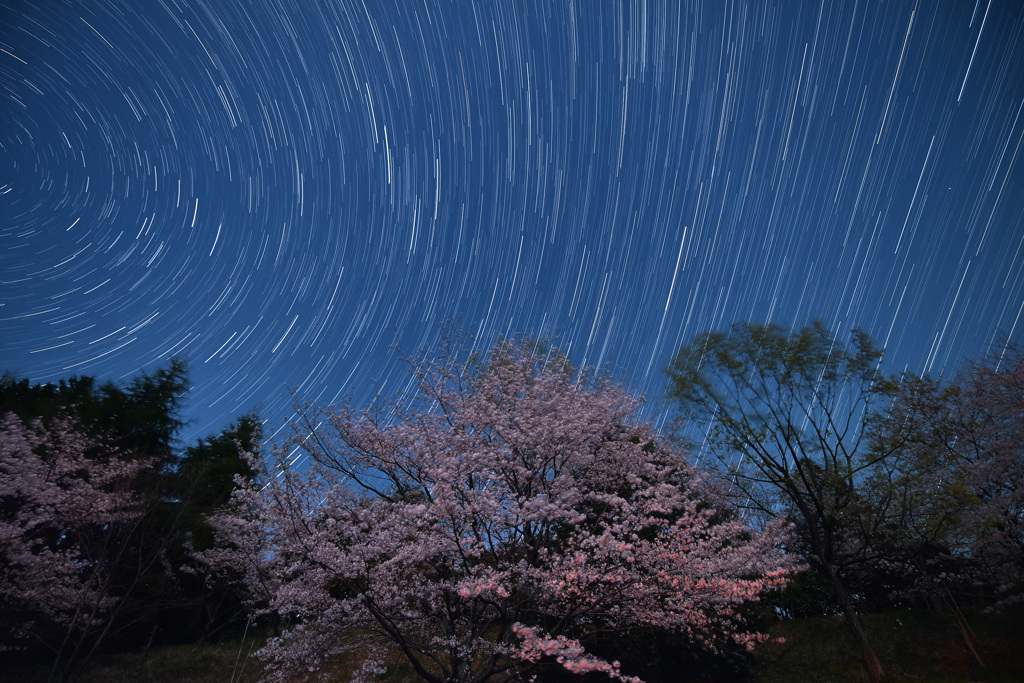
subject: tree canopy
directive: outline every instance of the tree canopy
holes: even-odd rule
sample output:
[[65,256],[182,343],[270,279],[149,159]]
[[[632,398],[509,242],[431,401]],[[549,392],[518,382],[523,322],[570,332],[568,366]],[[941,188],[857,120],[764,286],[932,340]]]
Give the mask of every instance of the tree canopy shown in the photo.
[[949,382],[907,373],[892,377],[881,370],[881,353],[864,333],[854,330],[846,343],[817,322],[798,331],[775,325],[737,323],[728,330],[702,333],[680,348],[670,364],[668,394],[695,426],[711,456],[708,465],[726,485],[737,503],[766,518],[788,518],[794,522],[794,542],[788,549],[813,569],[830,595],[818,598],[820,606],[835,605],[846,617],[872,680],[881,677],[881,667],[860,623],[859,610],[893,605],[894,600],[924,598],[946,605],[977,659],[982,662],[958,605],[959,596],[994,589],[1009,601],[1019,594],[1024,544],[1021,528],[1022,429],[1024,425],[1024,363],[1014,346],[979,363],[969,363]]
[[[233,507],[214,520],[225,549],[206,554],[211,564],[244,573],[247,585],[260,591],[261,610],[278,614],[291,623],[285,635],[270,642],[264,654],[281,673],[306,671],[354,644],[357,635],[395,643],[422,679],[439,683],[485,681],[500,675],[525,674],[553,661],[573,672],[597,671],[634,681],[616,665],[587,651],[593,635],[643,624],[680,632],[709,649],[736,642],[749,647],[765,637],[744,627],[739,607],[785,581],[791,565],[781,551],[779,524],[751,530],[727,507],[637,413],[640,402],[618,387],[574,373],[552,355],[535,356],[527,344],[499,343],[480,364],[444,357],[415,365],[418,395],[398,404],[377,403],[369,408],[303,406],[293,439],[279,453],[276,469],[236,492]],[[304,470],[292,465],[304,455],[310,462]]]
[[878,408],[894,394],[897,385],[879,370],[881,355],[864,332],[854,330],[848,345],[837,338],[818,321],[798,331],[775,325],[736,323],[729,330],[701,333],[677,351],[669,367],[668,395],[700,428],[712,456],[711,463],[733,490],[737,502],[768,518],[791,519],[795,524],[805,560],[827,581],[857,640],[872,679],[881,677],[881,667],[861,625],[848,588],[850,571],[870,559],[874,548],[867,542],[879,520],[872,512],[881,509],[869,477],[892,452],[871,448],[871,424]]

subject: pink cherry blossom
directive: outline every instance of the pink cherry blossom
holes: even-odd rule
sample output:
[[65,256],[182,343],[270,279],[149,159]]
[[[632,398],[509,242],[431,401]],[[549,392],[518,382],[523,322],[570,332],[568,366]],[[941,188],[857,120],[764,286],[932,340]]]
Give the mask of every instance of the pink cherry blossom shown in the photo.
[[[464,683],[528,675],[542,663],[554,661],[576,674],[596,671],[624,681],[637,681],[585,650],[588,634],[644,624],[679,631],[711,649],[727,640],[749,646],[766,637],[746,630],[736,609],[784,582],[792,566],[780,550],[781,528],[751,529],[729,511],[674,448],[638,417],[641,401],[619,387],[568,371],[563,363],[533,356],[528,345],[504,344],[493,349],[484,365],[460,364],[448,357],[414,366],[419,391],[414,400],[357,411],[349,407],[303,407],[293,440],[277,449],[276,464],[259,483],[239,487],[232,508],[212,520],[226,546],[204,558],[213,568],[238,574],[251,589],[253,611],[278,615],[291,626],[263,652],[274,676],[313,671],[324,660],[369,639],[388,641],[400,649],[421,677],[437,683]],[[311,465],[302,471],[289,465],[304,452]]]
[[126,483],[148,465],[144,461],[119,459],[116,453],[85,436],[72,420],[62,417],[45,426],[38,422],[26,424],[9,412],[0,419],[0,616],[6,631],[3,647],[22,647],[29,639],[33,644],[41,642],[59,654],[72,643],[81,643],[83,634],[103,623],[110,611],[116,607],[117,598],[110,590],[110,578],[102,554],[108,551],[104,542],[118,526],[131,523],[138,515],[138,504]]

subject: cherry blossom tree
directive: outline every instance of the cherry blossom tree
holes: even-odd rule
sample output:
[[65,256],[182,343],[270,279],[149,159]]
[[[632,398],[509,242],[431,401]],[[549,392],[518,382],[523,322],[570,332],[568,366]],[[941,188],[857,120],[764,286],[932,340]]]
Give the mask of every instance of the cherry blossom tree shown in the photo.
[[[946,579],[968,585],[993,587],[1006,599],[1016,599],[1024,579],[1024,354],[1011,344],[1004,351],[964,365],[952,380],[945,382],[931,378],[905,377],[891,409],[874,437],[890,449],[895,443],[901,458],[878,479],[888,488],[897,486],[902,500],[910,501],[898,507],[899,516],[890,519],[894,545],[910,547],[909,555],[923,555],[919,547],[929,546],[940,551],[936,558]],[[918,571],[924,583],[934,583],[933,572],[922,566]]]
[[990,354],[982,363],[969,363],[961,377],[961,391],[957,405],[956,447],[961,456],[966,489],[976,503],[965,516],[971,554],[982,566],[986,575],[998,592],[1000,605],[1024,601],[1024,353],[1019,346],[1009,345],[1003,352]]
[[947,554],[958,561],[960,572],[946,572],[947,578],[995,590],[996,606],[1021,601],[1024,581],[1024,352],[1012,344],[978,362],[967,362],[949,384],[933,380],[920,380],[914,401],[902,401],[894,408],[892,421],[918,425],[907,447],[917,460],[926,462],[931,478],[928,490],[940,504],[925,508],[924,522],[942,533],[939,539]]
[[110,581],[119,586],[126,599],[118,603],[117,622],[107,629],[107,646],[118,650],[140,649],[148,643],[190,642],[244,627],[238,604],[219,591],[206,587],[203,578],[188,574],[192,548],[210,548],[211,536],[202,518],[227,501],[234,486],[233,475],[247,473],[236,443],[249,450],[262,441],[258,417],[246,414],[218,434],[211,434],[189,446],[177,440],[184,423],[180,414],[189,385],[187,362],[180,358],[170,358],[164,366],[139,374],[123,384],[87,376],[74,376],[53,382],[33,383],[8,371],[0,375],[0,415],[11,411],[26,424],[37,420],[47,428],[55,418],[74,417],[74,431],[117,453],[118,460],[142,459],[150,463],[130,483],[143,513],[129,524],[110,528],[118,533],[104,538],[117,544],[103,552]]
[[209,563],[244,575],[257,610],[282,616],[291,626],[264,650],[272,671],[282,676],[315,670],[325,659],[376,637],[398,647],[421,678],[437,683],[518,680],[554,662],[575,673],[600,672],[621,680],[638,680],[587,650],[588,635],[642,625],[676,630],[711,650],[732,642],[750,647],[767,637],[746,629],[738,609],[784,581],[792,566],[779,548],[782,534],[777,524],[754,531],[728,510],[638,414],[640,401],[616,386],[573,372],[557,353],[538,354],[535,346],[519,343],[498,343],[482,363],[466,363],[448,355],[412,366],[419,390],[414,400],[388,405],[378,402],[366,410],[309,406],[301,409],[294,439],[277,453],[276,464],[260,482],[238,488],[232,507],[212,520],[225,546],[205,555]]
[[974,658],[984,667],[977,640],[960,606],[965,601],[997,608],[1020,601],[1024,595],[1024,357],[1018,347],[1009,344],[1002,352],[991,354],[980,362],[967,362],[950,381],[905,374],[889,409],[872,434],[876,451],[893,453],[874,468],[869,483],[874,491],[878,523],[870,540],[878,558],[867,578],[885,585],[896,596],[923,600],[947,609]]
[[85,436],[71,419],[57,417],[45,426],[39,421],[26,424],[10,412],[0,418],[0,598],[1,649],[44,648],[50,652],[53,665],[52,678],[63,679],[101,641],[121,598],[111,585],[109,557],[125,527],[133,527],[139,515],[138,503],[128,485],[148,464],[142,459],[121,459],[116,452]]

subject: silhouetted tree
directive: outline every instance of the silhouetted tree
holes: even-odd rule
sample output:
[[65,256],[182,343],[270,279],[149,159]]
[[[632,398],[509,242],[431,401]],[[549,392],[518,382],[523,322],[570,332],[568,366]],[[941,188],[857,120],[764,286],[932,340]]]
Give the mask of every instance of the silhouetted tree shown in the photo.
[[207,517],[228,503],[237,484],[236,477],[252,480],[257,473],[247,455],[259,452],[262,439],[262,426],[255,413],[241,417],[218,434],[203,438],[183,451],[169,480],[168,497],[165,503],[167,517],[174,520],[174,533],[166,545],[166,568],[178,591],[178,603],[160,613],[161,628],[186,640],[204,640],[245,622],[245,609],[240,594],[229,587],[209,581],[209,577],[196,571],[193,559],[194,553],[212,549],[216,541]]
[[884,406],[897,388],[879,369],[881,355],[866,334],[855,330],[849,345],[835,338],[820,322],[796,331],[773,325],[737,323],[728,331],[700,333],[679,349],[670,363],[668,394],[688,417],[697,420],[721,477],[732,487],[737,503],[766,518],[792,519],[808,565],[826,579],[862,654],[870,679],[877,682],[883,670],[861,622],[849,587],[852,573],[873,559],[875,548],[870,539],[883,520],[876,491],[869,486],[870,476],[893,452],[871,449],[870,428],[880,404]]

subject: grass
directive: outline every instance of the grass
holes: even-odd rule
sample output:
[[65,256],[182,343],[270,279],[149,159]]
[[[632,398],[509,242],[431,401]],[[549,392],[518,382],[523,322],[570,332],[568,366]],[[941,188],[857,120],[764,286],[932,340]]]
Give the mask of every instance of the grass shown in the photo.
[[[144,653],[122,653],[103,656],[93,661],[79,679],[80,683],[255,683],[261,680],[263,673],[263,662],[256,657],[256,653],[266,640],[266,634],[259,634],[245,639],[213,643],[161,646]],[[48,666],[5,667],[0,663],[0,683],[44,683],[50,670]],[[385,659],[389,672],[376,679],[384,683],[412,683],[419,680],[400,653],[388,652]],[[331,681],[348,681],[354,671],[358,670],[362,662],[362,655],[352,654],[329,663],[323,670]]]
[[[85,683],[254,683],[260,679],[263,665],[248,653],[260,647],[252,637],[242,641],[157,647],[146,653],[123,653],[99,657],[89,665],[80,680]],[[0,668],[0,681],[32,683],[45,681],[49,670],[47,666]]]
[[[968,614],[968,621],[978,640],[978,649],[986,666],[980,666],[970,653],[952,618],[940,612],[920,610],[901,610],[864,616],[864,624],[889,681],[931,681],[947,683],[990,682],[1024,682],[1024,611],[1002,614]],[[859,655],[842,617],[820,617],[781,622],[771,633],[786,638],[785,644],[764,644],[755,651],[754,680],[758,683],[782,683],[797,680],[809,683],[834,683],[863,680]]]
[[[1024,680],[1024,610],[1003,614],[970,613],[967,617],[979,641],[979,650],[987,666],[983,668],[972,658],[952,619],[940,613],[921,610],[902,610],[864,616],[865,626],[886,671],[886,681],[933,681],[937,683],[1017,683]],[[262,677],[262,663],[254,657],[265,636],[250,636],[243,641],[158,647],[149,652],[112,655],[95,660],[80,681],[87,683],[254,683]],[[863,681],[859,657],[841,617],[819,617],[780,622],[770,632],[787,640],[782,644],[763,644],[755,650],[752,683],[842,683]],[[387,657],[388,673],[376,680],[390,683],[412,683],[419,680],[399,654],[393,652]],[[46,680],[47,667],[13,669],[0,667],[0,681],[27,683]],[[330,681],[347,681],[361,661],[357,654],[330,663],[326,670]],[[678,680],[686,680],[684,670]]]

